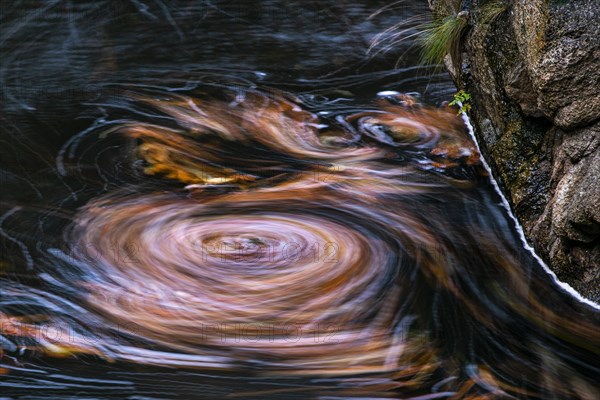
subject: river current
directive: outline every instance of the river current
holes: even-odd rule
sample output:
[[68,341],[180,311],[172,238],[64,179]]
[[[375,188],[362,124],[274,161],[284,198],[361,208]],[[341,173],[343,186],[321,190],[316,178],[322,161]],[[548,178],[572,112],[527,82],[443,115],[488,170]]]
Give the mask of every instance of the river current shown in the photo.
[[456,89],[440,67],[420,67],[414,39],[418,24],[428,20],[427,2],[285,1],[168,1],[78,2],[60,1],[19,1],[2,5],[0,146],[2,182],[0,209],[0,397],[10,399],[230,399],[600,399],[600,314],[597,307],[557,279],[527,245],[474,142],[467,118],[447,104]]

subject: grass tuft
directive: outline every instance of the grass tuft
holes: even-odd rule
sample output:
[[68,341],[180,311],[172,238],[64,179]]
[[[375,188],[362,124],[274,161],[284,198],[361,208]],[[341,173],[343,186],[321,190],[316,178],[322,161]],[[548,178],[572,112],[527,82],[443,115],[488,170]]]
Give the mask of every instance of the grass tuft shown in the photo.
[[480,24],[488,25],[499,15],[504,12],[508,10],[508,3],[504,0],[494,0],[486,4],[478,11]]
[[461,39],[467,25],[467,19],[465,15],[451,15],[441,20],[431,22],[421,33],[419,39],[422,49],[420,59],[420,63],[425,65],[438,64],[442,64],[446,55],[449,53],[453,60],[459,60],[460,52]]

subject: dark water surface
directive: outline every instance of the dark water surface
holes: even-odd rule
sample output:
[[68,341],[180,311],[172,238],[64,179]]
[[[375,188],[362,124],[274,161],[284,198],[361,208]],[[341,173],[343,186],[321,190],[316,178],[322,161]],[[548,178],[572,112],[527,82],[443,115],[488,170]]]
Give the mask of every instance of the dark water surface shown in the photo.
[[600,399],[600,315],[597,307],[559,283],[527,248],[488,175],[463,119],[443,103],[456,91],[446,74],[435,68],[418,66],[412,38],[417,23],[427,20],[427,2],[285,1],[2,1],[0,21],[0,146],[2,187],[0,210],[0,398],[47,399],[205,399],[220,398],[277,399],[491,399],[495,398]]

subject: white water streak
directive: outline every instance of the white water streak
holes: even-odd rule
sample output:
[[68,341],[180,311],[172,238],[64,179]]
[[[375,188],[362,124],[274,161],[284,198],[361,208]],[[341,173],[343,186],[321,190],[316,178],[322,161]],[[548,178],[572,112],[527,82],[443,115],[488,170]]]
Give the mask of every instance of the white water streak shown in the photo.
[[[551,276],[555,283],[579,301],[588,305],[600,311],[600,304],[597,303],[584,297],[572,287],[568,284],[559,280],[556,275],[536,253],[526,239],[522,226],[514,215],[510,206],[506,198],[500,188],[493,175],[490,167],[486,160],[484,155],[481,151],[471,123],[466,113],[462,111],[461,115],[464,122],[468,129],[470,135],[481,155],[481,161],[484,167],[488,172],[492,183],[496,191],[502,199],[502,204],[508,214],[514,222],[515,226],[524,246],[534,257],[546,272]],[[462,103],[458,102],[459,107],[462,107]]]

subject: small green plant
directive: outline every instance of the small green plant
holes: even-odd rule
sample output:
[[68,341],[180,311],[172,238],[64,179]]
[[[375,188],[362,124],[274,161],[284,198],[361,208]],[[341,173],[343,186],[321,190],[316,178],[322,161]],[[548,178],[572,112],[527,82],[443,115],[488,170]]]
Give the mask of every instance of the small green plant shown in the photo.
[[438,64],[442,64],[445,56],[449,53],[454,61],[459,60],[461,40],[467,26],[467,19],[465,15],[460,14],[458,15],[451,15],[441,20],[431,22],[421,33],[419,39],[422,48],[420,62],[425,65]]
[[471,105],[469,102],[471,98],[471,95],[463,90],[459,90],[458,92],[454,94],[454,99],[448,104],[451,105],[459,105],[460,107],[458,114],[459,115],[468,111],[471,109]]

